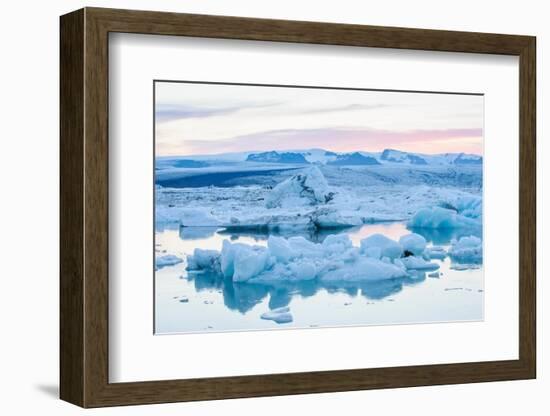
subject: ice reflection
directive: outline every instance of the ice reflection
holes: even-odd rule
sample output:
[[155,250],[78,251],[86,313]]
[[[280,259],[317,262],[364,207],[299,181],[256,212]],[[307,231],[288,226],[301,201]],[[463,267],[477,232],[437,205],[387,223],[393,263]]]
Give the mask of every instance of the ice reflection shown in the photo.
[[198,292],[216,290],[222,293],[224,304],[228,309],[246,313],[269,297],[268,307],[272,309],[288,306],[294,297],[305,298],[312,297],[323,291],[329,294],[343,293],[353,298],[361,296],[369,300],[380,300],[400,292],[404,286],[416,285],[426,279],[426,273],[418,273],[410,277],[397,279],[368,282],[336,282],[325,283],[317,281],[282,282],[270,284],[250,283],[238,283],[214,273],[201,272],[199,273],[189,273],[187,279],[194,284],[194,289]]
[[[412,273],[406,278],[368,282],[324,282],[314,281],[263,283],[236,283],[217,274],[202,272],[191,273],[185,270],[186,262],[158,270],[155,274],[155,333],[159,334],[284,328],[297,328],[350,325],[374,325],[419,322],[443,322],[481,319],[483,315],[483,265],[460,265],[448,257],[441,260],[432,260],[441,266],[437,273]],[[155,247],[157,255],[172,254],[184,259],[198,247],[217,251],[221,250],[224,239],[251,245],[266,245],[270,234],[256,230],[239,232],[218,227],[182,228],[175,224],[156,228]],[[380,233],[395,240],[413,231],[422,235],[433,245],[448,246],[452,239],[467,235],[481,235],[480,230],[451,230],[409,229],[404,222],[372,223],[348,229],[320,231],[293,230],[291,236],[284,233],[270,233],[287,237],[299,235],[319,244],[330,234],[346,233],[356,247],[361,240],[375,233]],[[293,317],[292,323],[279,323],[261,318],[268,311],[289,307]]]
[[270,235],[282,236],[288,238],[294,236],[301,236],[315,243],[322,243],[327,236],[335,234],[347,234],[355,245],[359,245],[361,239],[365,238],[372,234],[379,233],[396,240],[403,235],[412,232],[422,235],[428,242],[437,245],[448,245],[454,239],[458,239],[465,236],[471,236],[482,237],[482,227],[436,229],[412,227],[407,227],[398,222],[366,224],[361,226],[336,229],[308,229],[274,230],[251,229],[242,231],[229,228],[211,227],[180,227],[176,225],[166,226],[160,231],[157,227],[157,232],[172,229],[179,229],[179,237],[183,240],[200,240],[212,238],[228,237],[234,242],[244,237],[258,242],[267,240]]

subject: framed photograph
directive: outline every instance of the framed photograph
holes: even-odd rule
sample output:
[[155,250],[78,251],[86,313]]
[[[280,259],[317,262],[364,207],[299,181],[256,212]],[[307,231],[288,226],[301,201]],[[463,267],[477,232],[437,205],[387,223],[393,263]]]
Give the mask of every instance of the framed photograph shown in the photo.
[[523,379],[536,377],[535,37],[91,8],[84,8],[61,17],[61,383],[60,398],[83,407],[92,407]]

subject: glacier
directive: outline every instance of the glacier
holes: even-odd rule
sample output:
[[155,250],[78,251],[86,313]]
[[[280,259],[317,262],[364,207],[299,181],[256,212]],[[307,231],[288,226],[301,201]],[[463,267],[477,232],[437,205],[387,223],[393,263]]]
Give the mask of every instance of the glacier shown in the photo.
[[[377,180],[372,185],[373,173],[364,178],[366,168],[339,168],[316,165],[287,170],[275,176],[276,183],[271,185],[237,186],[233,187],[167,188],[157,185],[156,222],[157,226],[176,223],[184,227],[221,227],[231,231],[257,230],[267,232],[290,230],[327,229],[354,227],[362,224],[383,221],[408,221],[411,228],[441,229],[446,228],[481,227],[481,197],[465,190],[419,184],[403,185],[395,184],[394,176],[380,178],[379,173],[373,177]],[[381,180],[390,182],[379,185]]]

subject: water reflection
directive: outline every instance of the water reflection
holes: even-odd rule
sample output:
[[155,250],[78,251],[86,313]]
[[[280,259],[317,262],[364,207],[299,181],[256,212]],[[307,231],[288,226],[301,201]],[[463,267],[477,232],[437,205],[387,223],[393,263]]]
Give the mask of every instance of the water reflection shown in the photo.
[[[364,325],[389,323],[445,321],[478,319],[482,318],[483,281],[482,266],[470,267],[455,264],[449,257],[442,260],[433,260],[441,266],[434,279],[433,273],[413,272],[406,278],[369,282],[321,282],[317,281],[262,283],[236,283],[217,274],[204,272],[190,273],[185,270],[186,262],[162,269],[155,274],[156,294],[155,313],[156,333],[172,333],[260,329],[268,329],[280,324],[260,318],[266,311],[290,306],[294,320],[292,324],[281,325],[288,328],[349,325],[353,324]],[[183,228],[176,224],[157,226],[155,237],[155,251],[177,255],[184,259],[198,247],[220,251],[225,239],[251,245],[266,245],[270,234],[287,237],[300,235],[313,242],[320,243],[330,234],[346,233],[356,247],[361,240],[377,232],[395,240],[412,231],[423,235],[431,244],[445,246],[453,239],[466,235],[481,235],[481,230],[448,230],[408,229],[404,222],[381,222],[346,229],[318,231],[310,230],[266,233],[259,230],[236,231],[217,227],[195,227]]]
[[299,236],[303,237],[308,240],[317,243],[322,243],[327,236],[334,234],[348,234],[354,230],[357,230],[361,227],[345,227],[347,228],[327,229],[306,228],[296,229],[268,230],[258,229],[251,229],[242,231],[229,228],[220,229],[217,233],[223,236],[229,236],[232,241],[237,240],[242,237],[248,237],[258,241],[267,240],[270,235],[278,236],[287,238]]
[[219,227],[202,226],[200,227],[179,227],[179,235],[181,239],[186,240],[199,240],[211,237],[218,231]]
[[482,237],[482,227],[436,229],[412,227],[406,227],[403,223],[389,222],[388,223],[368,224],[360,226],[335,229],[317,229],[267,230],[259,228],[255,229],[241,230],[229,228],[211,227],[191,227],[165,226],[160,231],[157,227],[157,232],[172,229],[179,229],[179,238],[183,240],[200,240],[212,238],[216,236],[227,237],[232,241],[236,241],[244,237],[258,242],[267,240],[271,234],[287,238],[297,236],[301,236],[314,243],[322,243],[327,236],[335,234],[347,234],[355,245],[359,245],[360,240],[376,233],[382,234],[397,241],[402,235],[412,232],[422,235],[429,243],[436,245],[448,245],[454,239],[458,239],[465,236],[471,236]]
[[288,306],[294,297],[306,298],[315,296],[319,291],[325,291],[330,294],[344,293],[351,297],[361,296],[369,300],[380,300],[400,292],[406,286],[418,284],[426,279],[426,273],[418,273],[406,278],[368,282],[332,282],[328,283],[316,281],[284,282],[269,284],[235,282],[216,273],[202,272],[189,273],[187,279],[194,284],[194,289],[198,292],[215,290],[222,293],[224,305],[229,309],[238,311],[244,314],[269,297],[268,308],[273,309]]

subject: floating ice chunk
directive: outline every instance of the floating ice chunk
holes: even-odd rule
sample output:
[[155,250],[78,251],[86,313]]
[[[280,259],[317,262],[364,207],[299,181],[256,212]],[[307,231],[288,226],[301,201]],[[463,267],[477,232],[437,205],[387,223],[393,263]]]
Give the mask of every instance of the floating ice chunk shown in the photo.
[[312,242],[307,240],[303,237],[299,236],[288,238],[288,243],[292,251],[296,253],[296,257],[313,258],[323,258],[325,253],[320,244],[316,244]]
[[224,240],[222,244],[221,257],[220,262],[221,270],[222,274],[226,277],[232,277],[234,272],[234,257],[236,246],[241,244],[239,243],[232,244],[228,240]]
[[186,269],[190,271],[201,270],[205,270],[220,271],[220,253],[215,250],[208,250],[196,248],[193,255],[188,255],[187,260],[187,265]]
[[481,221],[478,218],[474,219],[457,213],[455,210],[439,207],[433,207],[431,208],[424,208],[417,211],[408,224],[411,227],[437,229],[444,228],[448,228],[452,229],[457,228],[479,226]]
[[374,247],[369,247],[361,251],[368,257],[379,259],[382,257],[382,250],[380,247],[372,246]]
[[219,226],[220,222],[209,212],[205,211],[204,209],[188,208],[179,209],[180,223],[184,227],[192,227]]
[[416,270],[436,270],[440,268],[439,264],[429,262],[425,260],[421,257],[415,256],[409,256],[400,259],[403,264],[407,269]]
[[158,257],[157,257],[155,262],[157,270],[162,268],[165,267],[175,265],[180,263],[184,260],[183,259],[177,256],[173,255],[166,255]]
[[312,214],[312,219],[314,223],[317,228],[337,228],[350,227],[359,225],[363,224],[363,219],[359,215],[355,214],[345,214],[334,209],[322,209]]
[[299,278],[296,280],[311,280],[315,278],[318,272],[315,262],[309,261],[302,261],[298,260],[298,261],[291,263],[288,267],[292,277],[293,276]]
[[450,268],[453,270],[460,271],[471,270],[480,269],[480,265],[478,264],[472,264],[452,263]]
[[449,250],[449,254],[452,260],[461,263],[471,263],[476,264],[481,263],[482,259],[483,252],[482,245],[482,240],[475,236],[468,236],[460,238],[458,241],[454,240],[453,239],[451,249]]
[[365,254],[369,257],[377,258],[386,257],[393,259],[401,257],[404,248],[397,242],[381,234],[374,234],[362,240],[361,241],[361,252]]
[[[379,247],[373,247],[378,250],[376,256],[369,256],[353,245],[348,235],[330,235],[320,245],[299,237],[285,238],[270,236],[267,247],[253,246],[224,240],[220,255],[214,251],[199,251],[188,260],[191,267],[215,270],[236,282],[265,283],[280,281],[302,281],[316,279],[330,281],[342,280],[352,282],[385,280],[407,276],[407,269],[402,260],[391,258],[397,254],[390,250],[382,256]],[[390,247],[389,242],[384,248]]]
[[469,218],[480,218],[482,215],[482,199],[480,196],[472,195],[470,196],[462,196],[457,198],[455,202],[455,206],[459,214]]
[[333,263],[328,265],[319,275],[319,279],[323,281],[338,281],[355,282],[374,281],[405,277],[407,272],[397,265],[384,262],[373,258],[361,257],[351,263]]
[[287,207],[293,207],[303,205],[311,205],[324,204],[330,201],[334,195],[329,189],[326,179],[318,168],[314,166],[303,170],[275,186],[266,199],[266,208]]
[[231,277],[235,281],[245,281],[262,272],[272,261],[268,255],[268,251],[265,247],[257,246],[252,246],[240,243],[232,243],[224,239],[220,257],[220,271],[226,277]]
[[259,283],[270,284],[278,282],[294,282],[311,280],[316,279],[319,272],[322,268],[324,263],[317,259],[301,259],[296,259],[287,264],[279,263],[274,264],[260,274],[247,281],[250,283]]
[[440,259],[440,260],[444,259],[447,255],[445,248],[437,246],[433,246],[431,247],[427,247],[424,252],[424,256],[427,260],[434,259]]
[[408,251],[414,255],[418,256],[422,255],[426,247],[427,242],[424,237],[420,235],[415,233],[411,233],[403,236],[400,238],[399,243],[402,247],[404,251]]
[[406,268],[404,264],[400,258],[398,258],[393,260],[393,264],[400,268],[402,270],[406,270]]
[[239,247],[235,250],[234,257],[234,266],[233,281],[238,282],[246,281],[264,271],[269,264],[270,257],[266,248],[258,246],[245,246],[243,247]]
[[280,237],[270,236],[267,243],[270,254],[279,262],[286,263],[291,259],[296,257],[296,252],[292,250],[287,239]]
[[266,312],[261,315],[261,319],[267,320],[271,320],[279,324],[285,323],[289,323],[293,321],[293,317],[290,311],[289,307],[280,307],[282,308],[277,308],[270,311]]
[[322,247],[324,251],[328,254],[335,253],[341,253],[353,247],[350,239],[347,235],[343,234],[337,235],[332,234],[327,236],[322,243]]

